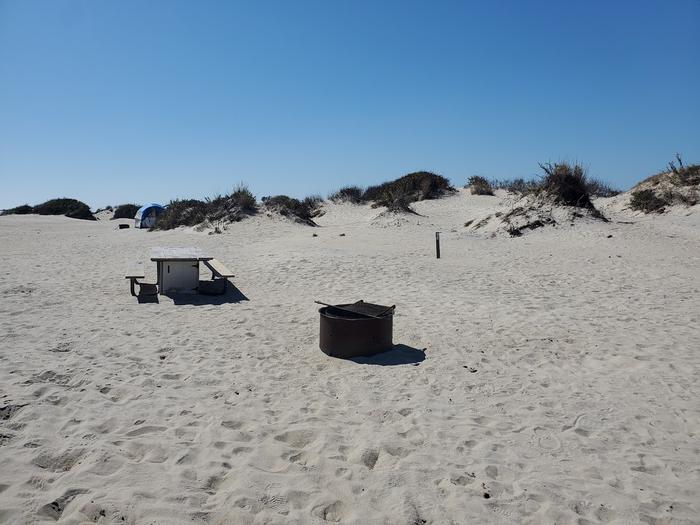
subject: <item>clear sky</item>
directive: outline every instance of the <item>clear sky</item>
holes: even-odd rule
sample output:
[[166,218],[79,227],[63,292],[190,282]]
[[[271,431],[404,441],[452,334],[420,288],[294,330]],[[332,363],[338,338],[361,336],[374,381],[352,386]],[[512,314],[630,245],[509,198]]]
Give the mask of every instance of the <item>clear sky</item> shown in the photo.
[[503,178],[533,175],[539,161],[580,160],[592,174],[625,188],[660,169],[680,151],[688,162],[700,162],[700,0],[616,1],[364,1],[188,1],[0,0],[0,209],[61,196],[76,197],[95,207],[124,202],[166,201],[178,197],[200,197],[228,191],[238,182],[246,182],[256,195],[327,193],[344,185],[378,183],[417,170],[434,170],[461,186],[470,175]]

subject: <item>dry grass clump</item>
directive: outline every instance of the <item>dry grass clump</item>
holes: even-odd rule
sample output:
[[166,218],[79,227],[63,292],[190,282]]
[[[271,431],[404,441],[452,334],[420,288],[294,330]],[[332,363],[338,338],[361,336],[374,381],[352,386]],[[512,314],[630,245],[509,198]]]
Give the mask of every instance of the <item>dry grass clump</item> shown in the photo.
[[181,226],[195,226],[207,222],[215,222],[220,221],[237,222],[257,212],[257,204],[254,196],[245,185],[239,184],[231,194],[224,196],[220,195],[212,199],[208,198],[204,200],[190,199],[177,199],[170,202],[158,219],[156,229],[168,230]]
[[133,219],[141,206],[138,204],[121,204],[114,209],[114,213],[112,219]]
[[27,204],[11,209],[2,212],[3,215],[18,214],[62,215],[71,218],[86,220],[96,220],[88,205],[78,200],[69,198],[61,198],[57,199],[52,199],[36,206],[31,206]]
[[490,181],[490,184],[493,189],[502,189],[512,193],[524,195],[536,192],[539,184],[538,180],[534,179],[514,178],[516,179],[495,179]]
[[592,208],[593,206],[590,200],[587,184],[587,177],[584,168],[579,165],[572,166],[567,163],[546,163],[539,165],[545,174],[544,178],[540,181],[538,193],[543,193],[550,197],[553,202],[560,205],[585,208]]
[[309,196],[301,200],[296,199],[285,195],[280,195],[269,197],[263,197],[262,201],[265,207],[269,210],[274,211],[284,216],[305,224],[312,226],[318,226],[312,219],[321,215],[321,205],[323,201],[322,197],[315,195]]
[[590,196],[595,197],[607,198],[615,196],[621,193],[621,190],[618,189],[603,181],[599,179],[593,178],[588,178],[586,182],[587,190]]

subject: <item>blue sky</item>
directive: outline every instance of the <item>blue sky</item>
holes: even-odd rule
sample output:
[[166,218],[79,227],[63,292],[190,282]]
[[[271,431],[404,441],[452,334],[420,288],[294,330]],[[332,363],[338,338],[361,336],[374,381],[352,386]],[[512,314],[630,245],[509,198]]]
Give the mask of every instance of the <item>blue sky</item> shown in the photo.
[[660,169],[679,151],[688,162],[700,162],[700,0],[620,1],[333,1],[66,1],[0,0],[0,208],[62,196],[76,197],[95,207],[124,202],[164,201],[227,192],[241,180],[257,195],[327,193],[344,185],[378,183],[416,170],[432,170],[460,185],[472,174],[501,179],[536,174],[538,161],[565,160],[583,161],[592,174],[624,188]]

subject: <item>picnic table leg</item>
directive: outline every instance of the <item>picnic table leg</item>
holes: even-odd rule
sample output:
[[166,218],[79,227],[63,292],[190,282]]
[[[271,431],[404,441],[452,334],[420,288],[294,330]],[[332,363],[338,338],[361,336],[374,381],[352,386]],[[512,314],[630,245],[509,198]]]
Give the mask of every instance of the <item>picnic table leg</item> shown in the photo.
[[158,294],[162,294],[162,265],[162,261],[158,261],[156,262],[157,268],[157,292]]
[[134,284],[135,284],[136,279],[132,278],[130,278],[130,288],[131,294],[132,296],[136,296]]

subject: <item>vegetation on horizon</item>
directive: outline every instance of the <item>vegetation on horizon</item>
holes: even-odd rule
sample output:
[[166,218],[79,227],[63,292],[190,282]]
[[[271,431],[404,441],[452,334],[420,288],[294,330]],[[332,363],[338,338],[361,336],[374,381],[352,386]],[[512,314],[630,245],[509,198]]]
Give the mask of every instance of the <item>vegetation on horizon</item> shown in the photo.
[[359,204],[363,202],[364,190],[357,186],[347,186],[329,195],[329,199],[334,202],[347,202],[355,204]]
[[319,216],[321,212],[322,197],[317,195],[313,195],[300,200],[284,195],[262,197],[262,202],[268,210],[275,211],[283,216],[287,217],[312,226],[317,226],[313,219]]
[[112,220],[117,219],[134,219],[137,212],[140,209],[141,205],[137,204],[129,203],[131,204],[123,204],[116,206],[113,213]]
[[70,198],[60,198],[49,200],[41,204],[33,206],[26,204],[2,212],[2,215],[21,214],[62,215],[71,218],[86,220],[96,220],[88,205],[78,200]]
[[[513,179],[503,179],[501,180],[495,179],[488,181],[492,189],[503,189],[510,192],[523,195],[537,193],[541,190],[542,180],[535,178],[530,179],[518,178]],[[585,182],[588,194],[592,197],[611,197],[619,194],[622,192],[607,183],[598,179],[586,176]]]
[[415,213],[409,204],[421,200],[436,199],[456,191],[451,185],[448,179],[431,172],[421,171],[410,173],[395,180],[376,185],[370,186],[363,190],[356,186],[350,186],[343,188],[329,196],[330,200],[337,202],[349,202],[357,204],[370,203],[375,207],[384,206],[391,211]]
[[183,226],[195,226],[205,222],[226,221],[237,222],[248,216],[257,214],[257,204],[254,196],[244,184],[239,184],[231,194],[224,196],[220,195],[212,199],[208,198],[204,200],[190,199],[176,199],[171,201],[158,219],[155,229],[167,230]]

